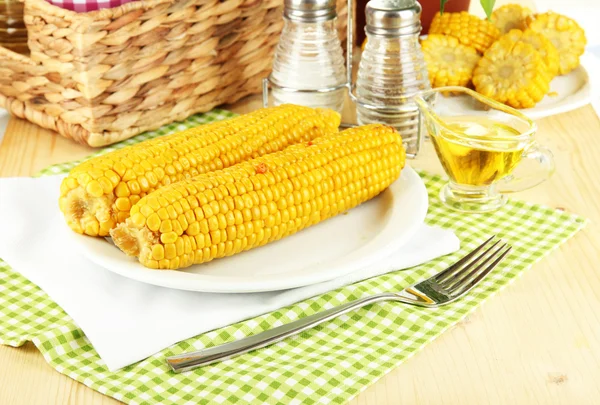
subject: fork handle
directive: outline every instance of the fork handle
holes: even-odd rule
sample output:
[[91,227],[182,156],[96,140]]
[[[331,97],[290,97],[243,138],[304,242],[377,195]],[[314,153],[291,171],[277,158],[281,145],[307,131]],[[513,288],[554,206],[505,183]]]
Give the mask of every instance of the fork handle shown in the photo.
[[304,331],[348,312],[376,302],[392,300],[397,301],[401,298],[397,294],[387,293],[382,293],[358,299],[303,318],[287,324],[242,339],[203,350],[178,355],[167,358],[167,362],[173,371],[177,373],[191,370],[198,367],[225,360],[278,342],[288,337],[296,335]]

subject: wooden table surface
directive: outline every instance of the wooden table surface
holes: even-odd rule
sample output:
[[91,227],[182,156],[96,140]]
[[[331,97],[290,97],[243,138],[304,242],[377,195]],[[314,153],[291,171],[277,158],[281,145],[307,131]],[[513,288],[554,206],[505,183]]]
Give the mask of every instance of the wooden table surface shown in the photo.
[[[600,398],[600,203],[600,121],[591,108],[587,106],[568,113],[540,120],[538,140],[554,150],[558,171],[548,182],[516,197],[577,213],[591,219],[586,228],[469,317],[350,402],[354,405],[412,404],[459,405],[503,404],[510,405],[599,404]],[[21,405],[106,405],[120,403],[58,373],[48,365],[31,343],[19,348],[0,346],[0,404]],[[0,176],[28,176],[51,164],[78,159],[91,153],[92,149],[74,143],[24,121],[12,118],[0,147]],[[442,172],[430,144],[426,144],[425,151],[410,165],[434,172]],[[246,112],[261,106],[256,95],[227,108],[237,112]]]

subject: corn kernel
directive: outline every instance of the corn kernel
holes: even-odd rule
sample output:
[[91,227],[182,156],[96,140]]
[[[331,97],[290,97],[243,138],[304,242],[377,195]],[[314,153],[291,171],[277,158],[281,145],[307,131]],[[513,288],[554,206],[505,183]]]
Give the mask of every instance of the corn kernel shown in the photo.
[[164,248],[165,254],[165,258],[170,260],[175,258],[177,255],[177,253],[176,248],[174,243],[165,243]]
[[115,204],[115,205],[119,211],[122,211],[129,212],[131,205],[129,200],[130,199],[121,197],[116,199]]
[[177,233],[173,232],[169,232],[167,233],[161,234],[160,239],[163,244],[165,244],[174,243],[178,238],[178,237]]
[[131,193],[132,194],[136,194],[134,195],[140,194],[141,190],[138,182],[136,181],[138,180],[131,180],[127,182],[128,187]]
[[166,210],[170,219],[176,219],[178,216],[178,214],[174,207],[171,205],[170,205],[166,207]]
[[[127,218],[129,218],[129,214],[130,213],[121,211],[117,213],[117,223],[121,223],[126,221]],[[107,231],[111,229],[112,229],[112,224],[107,223],[103,223],[103,226],[107,226],[108,227]]]
[[152,258],[157,261],[164,259],[165,255],[165,253],[164,246],[160,244],[154,244],[152,248]]
[[187,229],[188,225],[188,222],[185,216],[186,215],[179,215],[179,216],[177,219],[180,225],[183,230]]
[[184,253],[184,246],[183,239],[181,238],[177,238],[175,242],[176,252],[177,256],[179,257],[183,255]]
[[149,217],[154,211],[153,210],[149,205],[145,204],[140,206],[140,211],[145,217]]
[[200,232],[200,226],[198,222],[193,222],[188,226],[185,233],[191,236],[195,236],[199,234]]
[[183,233],[183,229],[180,223],[176,220],[172,220],[171,222],[173,227],[173,231],[178,235],[184,234]]
[[97,180],[93,180],[89,182],[88,182],[86,187],[86,191],[90,196],[95,197],[101,197],[103,194],[103,190],[100,184]]
[[219,228],[219,226],[217,218],[214,216],[208,218],[208,227],[210,231],[213,231]]
[[93,236],[98,234],[99,232],[99,225],[97,221],[91,221],[87,223],[85,227],[85,234]]
[[146,224],[149,229],[154,232],[158,231],[161,225],[161,221],[159,217],[156,213],[152,213],[146,220]]
[[126,183],[121,182],[116,186],[115,191],[115,195],[118,197],[128,197],[130,194],[129,188],[128,188]]
[[172,232],[173,230],[172,225],[170,220],[163,220],[161,222],[159,230],[161,234]]
[[131,216],[131,220],[134,225],[135,226],[139,228],[143,227],[145,225],[146,219],[141,213],[137,213]]

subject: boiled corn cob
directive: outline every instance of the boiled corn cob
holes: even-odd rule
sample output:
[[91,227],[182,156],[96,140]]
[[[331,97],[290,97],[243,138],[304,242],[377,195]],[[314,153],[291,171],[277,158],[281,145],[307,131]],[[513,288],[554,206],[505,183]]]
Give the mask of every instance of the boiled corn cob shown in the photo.
[[291,144],[309,140],[337,131],[341,118],[335,111],[288,105],[264,109],[225,121],[209,124],[151,140],[91,159],[74,168],[62,183],[59,204],[69,226],[76,232],[93,236],[107,236],[111,229],[128,218],[131,207],[147,194],[160,187],[203,173],[231,166],[242,161],[280,150]]
[[514,29],[524,29],[526,24],[526,18],[532,14],[531,10],[518,4],[507,4],[494,10],[491,16],[491,22],[499,29],[501,34],[505,34]]
[[462,44],[473,47],[478,51],[482,53],[500,36],[500,31],[491,22],[479,18],[466,12],[453,13],[447,12],[441,14],[438,12],[433,19],[429,30],[429,34],[437,34],[453,36],[459,40]]
[[497,41],[487,50],[475,69],[473,75],[473,83],[477,92],[483,95],[516,108],[531,108],[542,99],[549,90],[550,76],[540,55],[531,45],[520,41],[515,42],[509,41]]
[[551,12],[549,12],[528,17],[527,22],[527,27],[534,31],[539,32],[549,39],[556,48],[560,56],[559,74],[564,74],[568,73],[580,65],[580,57],[584,52],[587,41],[584,30],[580,27],[576,21],[565,16]]
[[560,56],[555,46],[543,35],[530,29],[526,29],[522,31],[518,29],[514,29],[499,39],[499,41],[508,41],[513,43],[519,41],[527,43],[533,46],[535,50],[539,53],[546,66],[548,72],[550,76],[550,80],[554,78],[559,72]]
[[208,173],[167,186],[147,195],[131,208],[131,217],[110,232],[114,243],[128,255],[137,256],[144,266],[155,269],[178,269],[228,256],[272,242],[352,208],[376,196],[398,178],[406,160],[401,138],[392,127],[375,124],[351,129],[309,142],[293,145],[282,151],[244,162],[226,169]]
[[461,44],[456,38],[449,36],[433,34],[429,34],[421,43],[422,48],[428,72],[428,76],[431,83],[432,87],[455,86],[467,86],[471,80],[473,70],[480,58],[475,48]]

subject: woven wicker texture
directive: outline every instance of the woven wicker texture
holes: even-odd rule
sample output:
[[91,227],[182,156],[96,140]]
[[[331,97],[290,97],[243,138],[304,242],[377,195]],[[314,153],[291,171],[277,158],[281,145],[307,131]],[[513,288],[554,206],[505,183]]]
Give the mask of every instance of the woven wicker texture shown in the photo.
[[[0,105],[13,114],[80,142],[96,147],[111,144],[199,112],[205,112],[217,105],[234,102],[246,95],[261,92],[261,81],[270,71],[273,52],[283,26],[282,11],[283,0],[145,0],[128,3],[116,8],[80,13],[55,7],[44,0],[25,0],[25,22],[28,29],[30,56],[26,57],[0,47]],[[338,0],[338,25],[341,38],[345,38],[347,11],[345,0]]]

